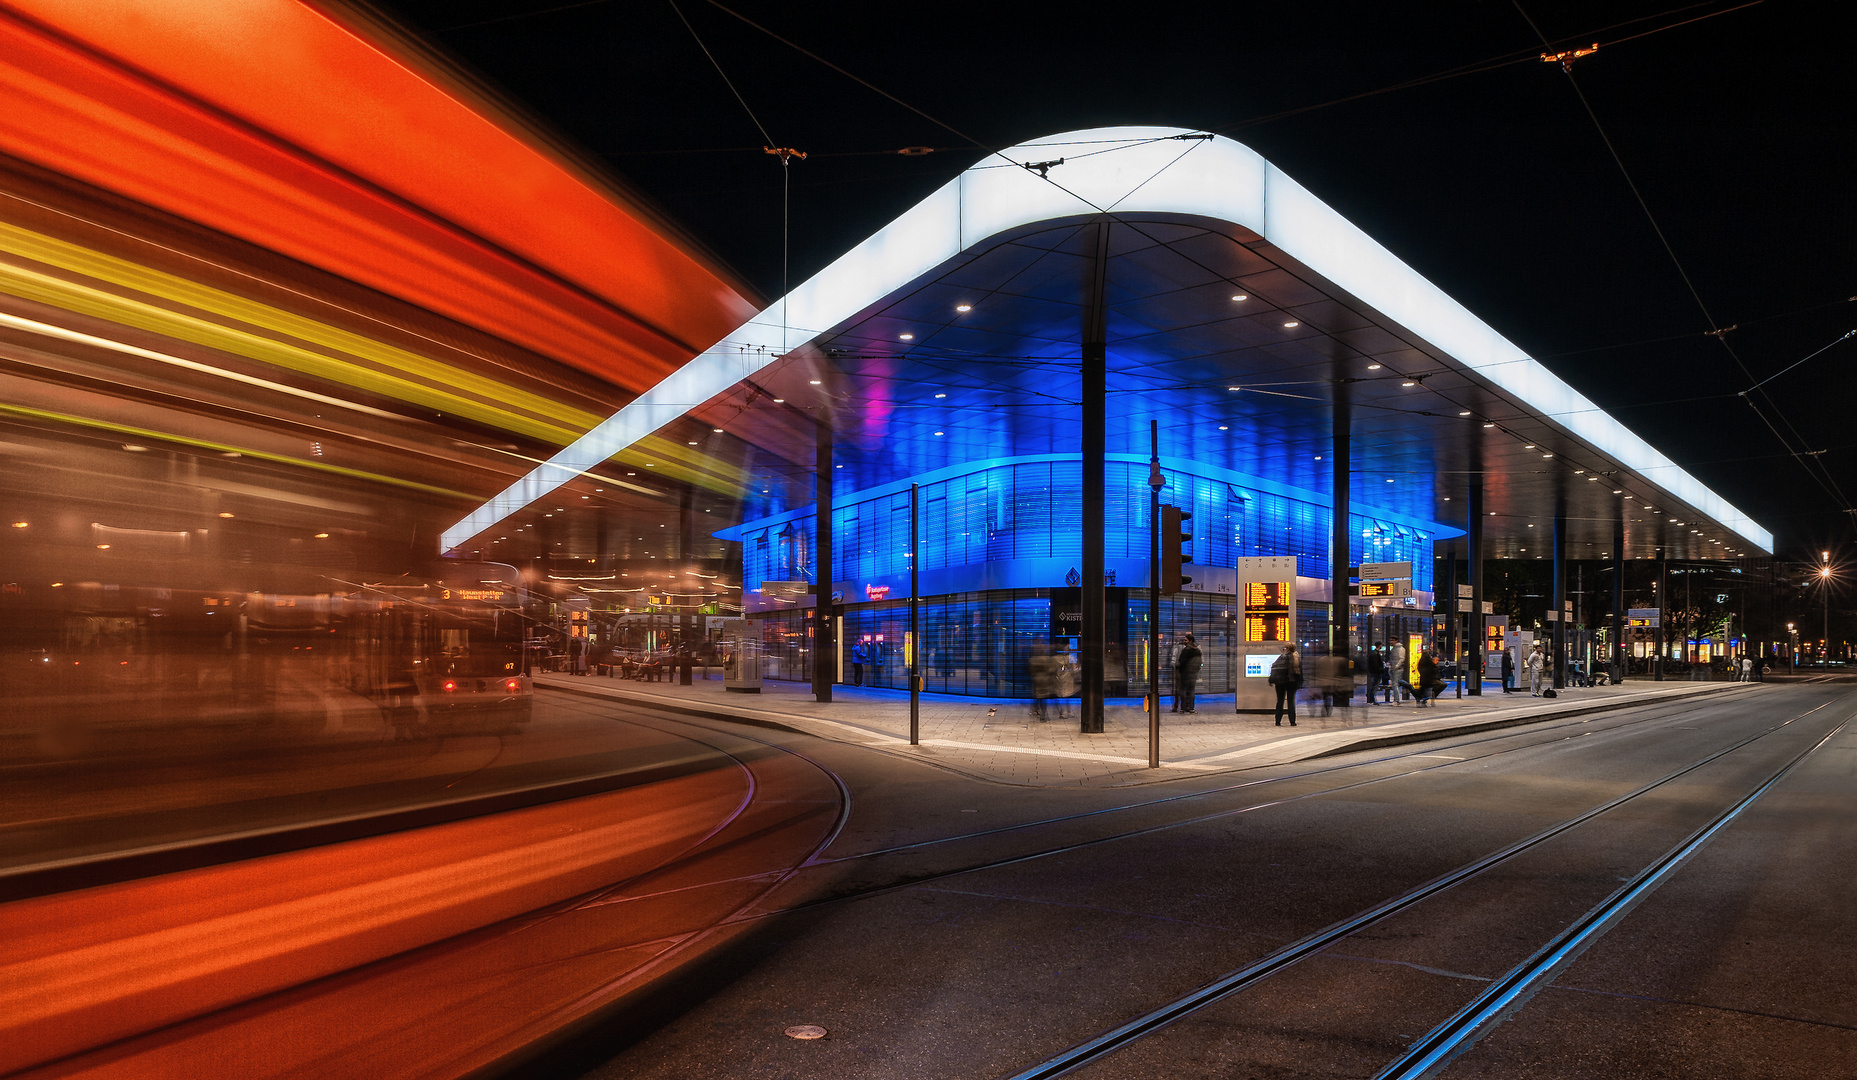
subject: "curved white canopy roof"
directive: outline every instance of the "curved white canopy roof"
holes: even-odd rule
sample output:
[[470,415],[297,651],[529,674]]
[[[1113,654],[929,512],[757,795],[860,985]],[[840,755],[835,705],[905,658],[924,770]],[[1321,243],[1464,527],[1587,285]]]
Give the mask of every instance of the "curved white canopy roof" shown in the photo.
[[[1599,408],[1255,152],[1229,139],[1175,128],[1127,127],[1071,132],[1001,151],[973,166],[444,533],[443,547],[454,550],[493,525],[989,237],[1034,223],[1093,214],[1170,214],[1224,221],[1247,229],[1517,402],[1731,531],[1759,551],[1771,550],[1772,535]],[[1025,166],[1065,159],[1046,173]]]

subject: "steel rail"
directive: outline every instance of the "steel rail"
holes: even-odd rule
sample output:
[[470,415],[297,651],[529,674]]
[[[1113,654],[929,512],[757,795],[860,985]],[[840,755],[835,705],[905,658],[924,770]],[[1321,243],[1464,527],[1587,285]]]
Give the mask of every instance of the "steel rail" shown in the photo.
[[1278,974],[1337,941],[1480,874],[1535,847],[1832,705],[1836,698],[1772,726],[1675,771],[1437,877],[1360,912],[1322,928],[1226,974],[1177,999],[1145,1013],[1028,1068],[1009,1074],[1006,1080],[1049,1080],[1102,1058],[1187,1015]]
[[1434,1075],[1528,1001],[1655,890],[1685,862],[1793,770],[1848,726],[1849,718],[1792,759],[1752,791],[1635,876],[1540,949],[1490,985],[1462,1009],[1428,1033],[1375,1076],[1374,1080],[1416,1080]]

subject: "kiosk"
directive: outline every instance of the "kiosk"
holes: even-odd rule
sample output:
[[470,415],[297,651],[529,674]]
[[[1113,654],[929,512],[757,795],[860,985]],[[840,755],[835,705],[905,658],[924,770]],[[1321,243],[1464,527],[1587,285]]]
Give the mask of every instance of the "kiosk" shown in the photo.
[[725,651],[724,668],[724,692],[760,693],[762,689],[760,622],[746,619],[728,619],[721,622],[721,642]]

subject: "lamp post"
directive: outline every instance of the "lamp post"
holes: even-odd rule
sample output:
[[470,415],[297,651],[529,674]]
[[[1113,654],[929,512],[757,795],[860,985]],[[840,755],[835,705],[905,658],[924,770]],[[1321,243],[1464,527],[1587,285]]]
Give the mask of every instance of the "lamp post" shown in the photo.
[[1832,569],[1829,563],[1829,552],[1824,550],[1821,554],[1821,566],[1819,570],[1820,586],[1822,595],[1823,613],[1823,641],[1824,657],[1828,667],[1829,653],[1828,613],[1829,591],[1829,585],[1832,574]]

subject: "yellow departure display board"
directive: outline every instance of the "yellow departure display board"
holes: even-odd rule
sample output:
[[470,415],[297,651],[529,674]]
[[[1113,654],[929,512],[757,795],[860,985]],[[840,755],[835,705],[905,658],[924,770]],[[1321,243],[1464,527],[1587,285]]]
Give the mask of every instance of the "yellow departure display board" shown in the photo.
[[1290,583],[1281,581],[1271,582],[1248,582],[1244,584],[1244,640],[1252,642],[1292,640]]

